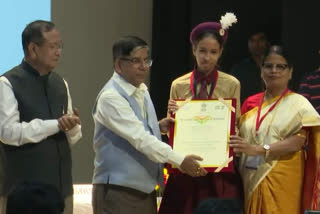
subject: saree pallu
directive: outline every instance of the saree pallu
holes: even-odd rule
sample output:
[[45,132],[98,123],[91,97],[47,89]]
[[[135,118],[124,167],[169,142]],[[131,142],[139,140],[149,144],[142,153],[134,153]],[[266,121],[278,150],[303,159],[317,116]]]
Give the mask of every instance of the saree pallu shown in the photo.
[[[290,92],[284,96],[272,111],[268,113],[261,125],[257,137],[255,132],[258,106],[258,102],[262,97],[263,93],[258,94],[251,97],[244,104],[253,105],[240,117],[240,135],[253,144],[270,144],[275,143],[296,134],[303,128],[307,130],[308,135],[305,149],[291,154],[280,156],[270,156],[266,159],[260,156],[260,162],[256,169],[248,167],[248,161],[253,156],[241,155],[240,172],[243,179],[245,196],[245,209],[247,214],[271,214],[276,213],[287,214],[295,214],[304,213],[305,209],[319,210],[319,167],[320,117],[310,103],[301,95]],[[263,102],[260,115],[264,115],[278,98],[279,97]]]

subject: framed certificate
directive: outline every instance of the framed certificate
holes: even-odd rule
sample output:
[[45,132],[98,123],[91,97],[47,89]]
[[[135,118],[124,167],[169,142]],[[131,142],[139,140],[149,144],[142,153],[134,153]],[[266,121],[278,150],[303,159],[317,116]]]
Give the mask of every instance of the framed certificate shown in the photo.
[[[169,143],[172,147],[174,151],[184,155],[194,154],[202,157],[203,161],[199,162],[208,172],[233,171],[233,152],[228,143],[230,136],[231,135],[235,134],[235,123],[236,117],[235,113],[236,103],[236,99],[221,99],[201,100],[189,100],[191,101],[176,100],[178,105],[180,106],[178,111],[172,115],[175,119],[175,123],[170,128]],[[169,173],[180,173],[176,166],[168,164],[168,169]]]

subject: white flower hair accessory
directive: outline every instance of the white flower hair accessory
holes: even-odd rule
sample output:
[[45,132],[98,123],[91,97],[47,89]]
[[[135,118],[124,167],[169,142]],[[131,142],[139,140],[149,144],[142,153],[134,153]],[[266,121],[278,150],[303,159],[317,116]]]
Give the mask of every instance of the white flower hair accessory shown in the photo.
[[221,16],[220,23],[222,28],[219,31],[219,33],[222,37],[225,33],[225,29],[226,31],[231,25],[232,27],[232,24],[237,22],[237,19],[235,15],[233,14],[235,13],[227,13],[223,16]]

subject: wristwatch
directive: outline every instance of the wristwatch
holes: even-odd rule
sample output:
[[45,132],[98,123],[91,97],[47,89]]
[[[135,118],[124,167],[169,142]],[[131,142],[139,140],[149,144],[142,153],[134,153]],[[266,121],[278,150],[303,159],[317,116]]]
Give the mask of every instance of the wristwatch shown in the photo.
[[268,144],[264,144],[263,147],[265,150],[265,159],[268,158],[270,150],[270,145]]

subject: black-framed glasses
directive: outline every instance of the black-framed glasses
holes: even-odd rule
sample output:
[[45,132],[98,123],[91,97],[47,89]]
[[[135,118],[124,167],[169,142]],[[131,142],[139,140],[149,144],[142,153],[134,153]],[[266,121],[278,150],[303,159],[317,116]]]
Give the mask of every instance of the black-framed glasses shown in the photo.
[[125,57],[121,57],[120,60],[128,61],[129,62],[133,65],[137,67],[141,65],[142,64],[144,64],[148,66],[149,67],[151,67],[153,60],[149,58],[142,59],[140,58],[133,58]]
[[262,66],[265,71],[269,72],[273,70],[274,68],[277,71],[281,72],[287,69],[288,68],[288,64],[278,64],[268,63],[264,63]]

